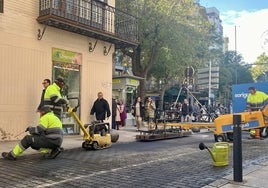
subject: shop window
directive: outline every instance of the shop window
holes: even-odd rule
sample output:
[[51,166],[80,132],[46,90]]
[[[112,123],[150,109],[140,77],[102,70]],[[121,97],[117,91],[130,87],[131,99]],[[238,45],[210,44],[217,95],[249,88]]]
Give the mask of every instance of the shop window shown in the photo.
[[3,13],[4,11],[4,0],[0,0],[0,13]]

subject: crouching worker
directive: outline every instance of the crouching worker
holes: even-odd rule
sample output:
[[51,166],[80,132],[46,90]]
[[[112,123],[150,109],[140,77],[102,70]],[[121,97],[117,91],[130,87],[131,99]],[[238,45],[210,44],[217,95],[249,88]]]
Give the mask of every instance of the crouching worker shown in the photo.
[[27,135],[14,147],[12,151],[8,152],[4,152],[2,153],[2,157],[9,160],[14,160],[27,149],[30,147],[35,150],[39,150],[43,153],[45,158],[52,159],[56,158],[58,154],[60,154],[63,149],[59,147],[62,145],[63,137],[62,124],[58,117],[54,115],[54,114],[50,109],[49,107],[42,107],[40,110],[40,114],[39,125],[35,127],[29,127],[26,129],[26,133],[28,131],[31,135]]

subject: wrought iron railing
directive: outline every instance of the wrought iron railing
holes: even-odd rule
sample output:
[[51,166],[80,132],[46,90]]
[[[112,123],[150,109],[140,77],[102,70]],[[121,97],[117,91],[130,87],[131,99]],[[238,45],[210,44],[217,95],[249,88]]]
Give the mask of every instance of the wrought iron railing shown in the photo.
[[62,21],[66,21],[73,26],[75,25],[81,29],[86,29],[93,32],[100,32],[104,34],[108,34],[109,36],[128,41],[131,43],[136,44],[138,43],[138,33],[137,18],[135,17],[99,1],[95,0],[39,0],[39,16],[37,20],[44,23],[47,19],[47,21],[53,17],[53,19],[58,19]]

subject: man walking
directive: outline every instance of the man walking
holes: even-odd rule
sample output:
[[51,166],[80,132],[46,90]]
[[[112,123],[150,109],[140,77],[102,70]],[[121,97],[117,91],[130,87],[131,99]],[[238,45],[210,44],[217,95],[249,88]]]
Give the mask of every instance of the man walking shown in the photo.
[[103,94],[102,92],[98,92],[98,97],[94,103],[91,109],[90,114],[90,115],[94,115],[95,114],[96,119],[102,121],[104,121],[106,119],[108,120],[111,115],[111,113],[109,105],[107,101],[103,98]]

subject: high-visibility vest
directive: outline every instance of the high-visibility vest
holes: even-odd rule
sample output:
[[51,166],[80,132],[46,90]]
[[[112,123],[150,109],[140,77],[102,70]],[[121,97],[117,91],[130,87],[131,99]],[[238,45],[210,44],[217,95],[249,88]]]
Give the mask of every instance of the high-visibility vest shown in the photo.
[[268,95],[265,93],[260,91],[256,91],[256,93],[254,94],[249,94],[248,98],[247,99],[247,105],[253,107],[263,107],[267,101],[268,99]]
[[55,83],[53,83],[53,84],[47,87],[44,96],[44,106],[50,107],[52,111],[53,111],[55,115],[60,116],[62,111],[62,104],[60,100],[62,99],[62,96],[60,91],[60,87]]

